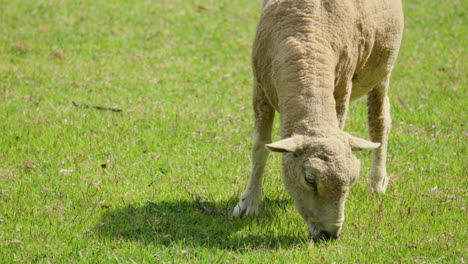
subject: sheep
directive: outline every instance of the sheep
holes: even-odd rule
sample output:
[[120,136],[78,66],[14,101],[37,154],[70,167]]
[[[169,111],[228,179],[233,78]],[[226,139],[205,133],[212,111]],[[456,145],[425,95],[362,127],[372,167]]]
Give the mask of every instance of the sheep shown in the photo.
[[[377,193],[385,193],[388,181],[386,170],[386,157],[388,137],[391,125],[389,100],[387,95],[390,75],[398,54],[403,30],[403,12],[400,0],[265,0],[257,29],[252,51],[252,58],[254,78],[253,93],[254,127],[250,177],[246,187],[233,211],[233,216],[248,216],[257,214],[262,195],[262,175],[269,152],[282,153],[282,176],[286,191],[291,195],[298,211],[306,222],[310,236],[315,240],[334,239],[340,235],[344,219],[345,202],[351,186],[356,180],[360,171],[360,162],[351,151],[373,150],[369,189]],[[343,131],[349,102],[367,94],[369,141],[355,137]],[[271,133],[275,111],[279,112],[282,139],[272,144]]]

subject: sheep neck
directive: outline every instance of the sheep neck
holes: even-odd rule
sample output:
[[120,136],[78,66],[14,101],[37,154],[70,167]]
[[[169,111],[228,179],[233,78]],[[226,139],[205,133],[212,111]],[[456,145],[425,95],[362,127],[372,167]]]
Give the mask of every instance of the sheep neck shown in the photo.
[[285,138],[295,134],[306,135],[312,135],[313,131],[322,130],[339,129],[335,105],[335,100],[332,92],[329,92],[325,89],[319,89],[315,90],[309,91],[299,96],[293,96],[285,98],[280,104],[281,133]]

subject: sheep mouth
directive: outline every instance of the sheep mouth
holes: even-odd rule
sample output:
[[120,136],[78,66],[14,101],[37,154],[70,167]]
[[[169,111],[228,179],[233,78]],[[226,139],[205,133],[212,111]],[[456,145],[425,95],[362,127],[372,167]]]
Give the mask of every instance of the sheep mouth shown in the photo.
[[319,224],[320,225],[308,224],[308,231],[310,236],[314,242],[322,242],[331,241],[335,240],[340,236],[342,223],[334,223],[332,224],[327,224],[327,226],[332,226],[335,228],[331,231],[329,231],[325,229],[325,225]]

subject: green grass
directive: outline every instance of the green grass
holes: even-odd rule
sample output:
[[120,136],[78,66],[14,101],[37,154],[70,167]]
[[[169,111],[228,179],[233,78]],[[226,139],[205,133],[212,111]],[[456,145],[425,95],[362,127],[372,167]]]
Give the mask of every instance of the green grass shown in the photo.
[[[315,245],[308,243],[306,227],[283,188],[280,175],[280,156],[270,156],[265,179],[265,199],[257,218],[233,219],[229,215],[247,181],[252,128],[250,48],[260,10],[259,1],[246,0],[70,1],[0,1],[0,263],[269,263],[465,263],[467,259],[467,114],[467,45],[466,6],[460,1],[404,0],[406,20],[404,40],[391,83],[393,126],[390,142],[388,170],[393,179],[385,196],[370,195],[367,188],[370,152],[358,154],[363,163],[362,175],[348,199],[343,234],[339,241]],[[366,137],[365,100],[352,104],[345,130]],[[90,104],[119,107],[124,110],[120,113],[73,107],[72,100]],[[212,214],[204,212],[193,197],[199,195]]]

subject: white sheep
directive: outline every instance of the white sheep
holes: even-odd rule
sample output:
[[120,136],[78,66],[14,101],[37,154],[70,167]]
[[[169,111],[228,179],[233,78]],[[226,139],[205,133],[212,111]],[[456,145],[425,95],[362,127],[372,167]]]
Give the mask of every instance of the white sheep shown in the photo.
[[[391,124],[389,100],[387,94],[390,75],[398,53],[403,29],[403,15],[401,0],[267,0],[263,4],[263,11],[258,25],[252,54],[254,75],[253,104],[255,119],[252,153],[252,165],[249,182],[233,212],[233,216],[256,215],[262,196],[262,175],[269,151],[283,153],[283,179],[286,189],[294,200],[297,209],[307,223],[310,235],[316,240],[339,237],[343,223],[345,202],[350,187],[359,175],[360,162],[351,151],[373,149],[370,188],[377,193],[384,193],[387,187],[386,158],[388,136]],[[343,131],[349,101],[367,94],[370,141],[354,137]],[[271,132],[275,109],[280,115],[282,140],[271,143]]]

